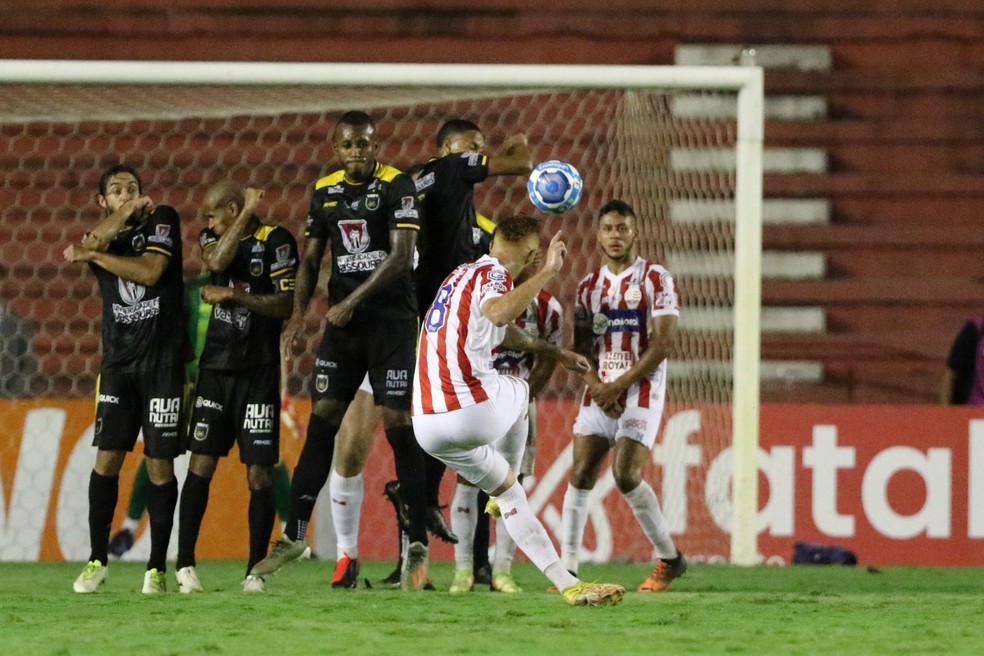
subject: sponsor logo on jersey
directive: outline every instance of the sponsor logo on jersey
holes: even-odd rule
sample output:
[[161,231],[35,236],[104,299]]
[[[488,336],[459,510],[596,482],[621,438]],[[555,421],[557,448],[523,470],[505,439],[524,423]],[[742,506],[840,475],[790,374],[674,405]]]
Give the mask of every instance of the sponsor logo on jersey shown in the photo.
[[203,422],[197,422],[193,430],[193,436],[196,441],[203,441],[207,438],[209,427],[207,423]]
[[177,427],[180,407],[180,397],[164,398],[157,397],[150,400],[148,416],[149,422],[158,428]]
[[317,374],[316,377],[315,384],[316,390],[320,393],[324,393],[328,389],[328,385],[329,379],[327,374]]
[[326,195],[336,194],[340,194],[344,192],[343,186],[339,185],[334,185],[328,187],[325,191]]
[[494,293],[505,294],[508,290],[508,289],[504,282],[498,281],[490,281],[481,286],[481,292],[483,296],[487,294]]
[[127,305],[113,303],[112,308],[115,321],[122,324],[129,324],[154,317],[159,313],[159,297],[143,301],[147,288],[137,283],[117,278],[120,299]]
[[274,404],[247,404],[245,416],[243,424],[243,429],[249,432],[269,432],[273,430],[273,423],[275,415]]
[[155,243],[162,243],[169,246],[173,243],[170,237],[170,233],[171,227],[168,225],[157,225],[155,228],[155,233],[149,237],[148,241]]
[[363,253],[359,253],[339,256],[336,260],[339,272],[345,274],[350,273],[369,272],[374,271],[377,265],[387,258],[387,251],[379,250]]
[[367,210],[375,210],[379,208],[380,204],[380,198],[379,194],[368,194],[365,198],[365,206]]
[[216,410],[221,412],[223,410],[223,406],[219,403],[215,401],[199,396],[196,399],[195,404],[197,408],[202,408],[202,407]]
[[347,251],[352,254],[365,252],[370,243],[370,238],[367,225],[365,219],[351,219],[349,220],[342,220],[338,222],[343,244]]
[[120,400],[119,396],[104,394],[99,394],[98,399],[98,403],[119,404]]
[[146,287],[137,283],[131,281],[118,278],[118,288],[120,299],[128,305],[133,306],[140,302],[146,294]]
[[429,172],[424,176],[415,181],[415,187],[417,192],[421,192],[427,189],[435,183],[435,172]]
[[334,361],[323,360],[319,358],[316,358],[315,363],[315,367],[323,367],[331,369],[337,369],[338,363]]
[[132,249],[136,251],[143,251],[146,245],[146,241],[144,236],[141,232],[133,235],[131,242]]
[[[616,332],[620,331],[629,332],[639,332],[642,326],[638,310],[614,309],[608,309],[603,314],[607,321],[606,328],[607,332]],[[597,324],[599,315],[595,315],[595,321]]]
[[491,269],[487,275],[488,279],[494,281],[505,281],[507,278],[506,271],[503,269]]
[[634,417],[626,419],[622,422],[622,427],[628,429],[636,430],[643,432],[647,430],[648,422],[644,419]]
[[263,243],[259,242],[255,242],[251,248],[251,252],[255,254],[256,253],[261,253],[264,251],[264,247]]
[[608,331],[609,321],[607,317],[602,313],[596,313],[592,319],[592,330],[595,335],[603,335]]
[[401,198],[401,209],[394,211],[394,217],[398,219],[413,218],[419,218],[419,214],[415,205],[415,196],[405,196]]
[[386,372],[385,386],[388,391],[399,390],[406,391],[410,385],[410,377],[409,372],[405,369],[393,370],[389,368]]

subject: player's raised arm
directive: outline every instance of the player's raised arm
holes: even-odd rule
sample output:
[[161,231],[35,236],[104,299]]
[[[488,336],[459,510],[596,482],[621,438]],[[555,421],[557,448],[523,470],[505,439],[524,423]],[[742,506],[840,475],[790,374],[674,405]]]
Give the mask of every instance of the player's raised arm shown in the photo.
[[[496,326],[506,326],[520,316],[540,291],[561,269],[566,253],[566,244],[562,241],[561,233],[557,232],[553,237],[546,251],[543,267],[535,274],[522,284],[499,297],[490,300],[482,306],[482,313]],[[526,236],[527,244],[518,243],[513,246],[529,251],[525,257],[530,260],[536,257],[536,251],[539,247],[539,238],[537,233],[535,241],[530,241]],[[500,235],[498,231],[494,240],[510,241],[508,235]],[[536,218],[529,217],[533,222]]]
[[[207,221],[209,229],[215,231],[217,221],[223,221],[222,229],[217,241],[211,241],[203,245],[202,258],[209,272],[224,272],[234,258],[241,239],[248,232],[247,227],[255,227],[259,222],[253,215],[264,192],[260,189],[248,188],[241,194],[239,185],[231,181],[224,181],[212,187],[207,194],[203,206],[203,218]],[[223,220],[229,215],[236,217],[229,224]]]
[[516,134],[506,139],[499,152],[489,157],[488,166],[488,176],[513,175],[528,175],[533,167],[528,140],[525,134]]

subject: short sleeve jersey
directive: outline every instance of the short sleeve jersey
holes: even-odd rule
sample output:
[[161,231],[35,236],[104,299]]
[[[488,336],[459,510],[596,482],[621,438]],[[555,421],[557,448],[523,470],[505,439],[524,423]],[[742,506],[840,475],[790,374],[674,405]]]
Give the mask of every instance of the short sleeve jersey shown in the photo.
[[[280,362],[279,339],[283,323],[281,319],[260,315],[238,304],[220,303],[213,306],[199,365],[200,369],[227,370],[239,370],[264,365],[276,365]],[[224,271],[212,274],[212,284],[231,287],[250,294],[293,294],[298,263],[296,239],[283,227],[261,225],[254,233],[241,239],[233,259]],[[220,238],[210,229],[201,230],[199,241],[203,252],[216,245]]]
[[[514,323],[532,337],[541,339],[557,346],[562,344],[562,307],[555,297],[548,292],[542,290],[531,303],[524,314],[517,318]],[[517,376],[528,381],[536,359],[535,355],[529,352],[509,350],[500,346],[493,349],[494,366],[500,373]]]
[[[413,179],[392,167],[377,163],[373,177],[365,183],[355,184],[345,178],[344,171],[339,171],[318,180],[312,197],[304,237],[327,240],[331,242],[332,271],[328,286],[329,302],[333,304],[341,301],[366,280],[391,251],[390,231],[397,229],[420,230],[418,203]],[[404,275],[355,308],[352,320],[404,319],[417,317],[417,302],[410,270]]]
[[[636,362],[648,346],[648,322],[650,318],[666,315],[679,316],[679,299],[671,274],[661,266],[638,257],[625,271],[618,275],[611,273],[606,265],[580,280],[576,298],[575,315],[577,320],[589,322],[593,333],[592,349],[602,382],[610,382],[618,378]],[[656,380],[666,361],[650,374],[649,379]]]
[[419,295],[423,305],[429,305],[442,281],[458,265],[475,260],[488,252],[488,239],[478,221],[474,204],[474,185],[488,178],[488,157],[479,153],[458,153],[431,160],[424,167],[417,179],[416,187],[421,200],[422,231],[418,247],[420,258],[416,273]]
[[155,284],[148,286],[126,280],[93,263],[89,265],[96,276],[103,300],[102,327],[103,371],[131,372],[152,370],[162,365],[186,362],[190,355],[190,346],[186,329],[180,219],[174,208],[161,204],[154,212],[126,225],[108,245],[107,252],[112,255],[126,257],[140,257],[147,253],[157,253],[167,258],[165,269]]
[[444,281],[426,315],[421,334],[414,381],[412,411],[416,415],[441,413],[481,403],[489,398],[488,390],[498,375],[493,365],[492,350],[504,340],[506,328],[496,326],[480,312],[484,304],[507,293],[513,286],[510,274],[494,257],[484,256],[476,261],[461,265]]

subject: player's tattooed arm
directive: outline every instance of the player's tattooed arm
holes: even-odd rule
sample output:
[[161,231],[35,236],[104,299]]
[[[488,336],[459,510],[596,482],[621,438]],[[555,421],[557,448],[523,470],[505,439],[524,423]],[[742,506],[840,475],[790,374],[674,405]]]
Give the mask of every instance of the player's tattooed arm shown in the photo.
[[229,303],[241,306],[259,315],[281,319],[287,319],[292,315],[293,299],[292,294],[253,294],[225,286],[206,285],[202,287],[201,294],[203,301],[210,304]]
[[202,254],[204,262],[210,272],[222,272],[227,268],[234,258],[246,228],[250,223],[256,208],[264,193],[261,189],[247,188],[244,193],[244,200],[243,205],[236,217],[215,243],[207,247]]

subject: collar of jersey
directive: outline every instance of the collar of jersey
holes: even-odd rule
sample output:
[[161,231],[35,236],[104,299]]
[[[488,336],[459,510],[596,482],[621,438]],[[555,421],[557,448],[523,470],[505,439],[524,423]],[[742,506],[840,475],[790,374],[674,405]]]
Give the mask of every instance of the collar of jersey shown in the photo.
[[363,185],[368,184],[378,177],[380,171],[382,166],[381,162],[375,161],[375,167],[369,179],[365,181],[355,181],[349,178],[346,171],[343,170],[343,182],[352,185]]

